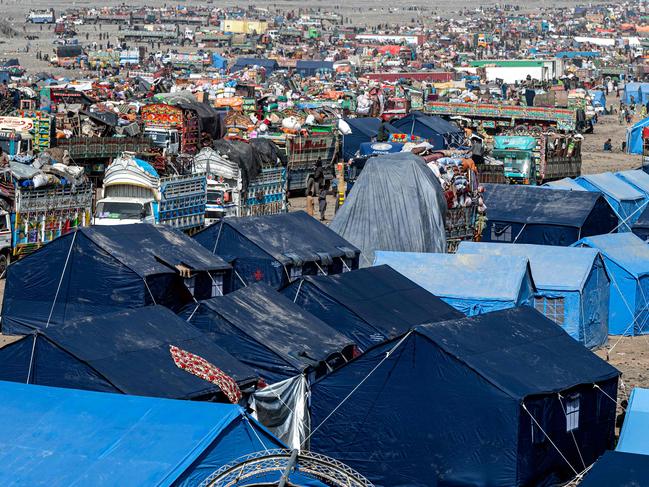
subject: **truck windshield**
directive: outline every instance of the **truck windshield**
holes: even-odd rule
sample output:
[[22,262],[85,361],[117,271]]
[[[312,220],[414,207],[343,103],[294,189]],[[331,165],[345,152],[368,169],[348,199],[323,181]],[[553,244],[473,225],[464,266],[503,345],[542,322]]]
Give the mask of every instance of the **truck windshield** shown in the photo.
[[219,190],[209,190],[208,188],[207,195],[207,203],[210,204],[222,204],[223,200],[223,191]]
[[494,157],[503,162],[505,171],[517,173],[522,175],[526,175],[528,174],[531,162],[531,158],[528,153],[515,151],[495,152],[494,150]]
[[138,203],[118,202],[98,202],[97,205],[96,215],[98,218],[119,219],[140,219],[144,216],[150,216],[150,206]]
[[165,147],[169,138],[167,133],[157,132],[145,132],[145,135],[149,137],[152,141],[153,145],[160,147]]

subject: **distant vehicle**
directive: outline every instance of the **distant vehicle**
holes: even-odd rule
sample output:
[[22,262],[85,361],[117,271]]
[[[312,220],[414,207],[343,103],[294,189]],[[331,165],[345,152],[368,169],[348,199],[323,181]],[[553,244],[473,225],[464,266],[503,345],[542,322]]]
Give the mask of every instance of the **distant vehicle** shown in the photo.
[[30,22],[34,24],[51,24],[55,22],[55,14],[53,8],[48,10],[30,10],[26,18],[26,22]]

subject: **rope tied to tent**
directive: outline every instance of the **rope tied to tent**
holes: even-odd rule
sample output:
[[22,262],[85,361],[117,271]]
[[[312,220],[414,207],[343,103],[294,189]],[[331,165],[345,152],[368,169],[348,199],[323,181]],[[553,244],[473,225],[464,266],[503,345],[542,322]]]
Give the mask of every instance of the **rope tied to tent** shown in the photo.
[[532,420],[545,436],[551,444],[560,455],[577,477],[579,473],[572,465],[567,459],[566,457],[552,440],[545,430],[542,427],[539,423],[530,412],[527,408],[524,402],[522,404],[522,408],[525,410]]
[[220,239],[222,228],[224,223],[224,219],[222,219],[220,223],[219,229],[217,234],[217,238],[216,238],[212,253],[215,254],[216,254],[216,250]]
[[200,306],[201,304],[200,302],[196,301],[196,306],[190,315],[187,319],[186,321],[189,323]]
[[308,441],[337,411],[363,384],[404,342],[413,332],[412,328],[397,342],[393,348],[388,351],[385,355],[355,387],[342,400],[323,420],[317,427],[313,429],[300,445],[301,449]]
[[47,329],[49,326],[58,297],[71,255],[77,234],[76,230],[73,235],[69,249],[66,258],[64,265],[57,287],[52,305],[49,314],[47,322],[45,328]]
[[347,264],[344,258],[343,257],[339,257],[344,267],[347,271],[351,271],[352,270]]
[[254,426],[250,421],[249,417],[246,414],[244,417],[254,434],[266,452],[270,452],[269,451],[267,447],[258,434]]
[[527,225],[527,223],[525,223],[514,239],[512,243],[516,243],[518,239],[521,235],[525,229]]
[[157,303],[154,296],[151,291],[145,277],[142,277],[143,280],[146,288],[152,300],[154,305],[157,305]]
[[304,281],[304,279],[301,279],[298,285],[298,288],[296,292],[295,296],[293,300],[293,303],[296,303],[298,297],[301,290],[302,285]]
[[630,232],[632,229],[627,223],[636,213],[645,208],[646,205],[649,204],[649,200],[647,200],[635,210],[626,218],[623,219],[611,206],[612,211],[616,214],[621,221],[616,227],[609,232],[607,233],[612,233],[616,232],[619,227],[623,225],[625,225],[628,229]]
[[237,270],[233,268],[233,271],[238,279],[239,279],[244,286],[244,287],[248,287],[248,285],[243,279],[237,271]]
[[314,262],[318,269],[322,274],[322,275],[326,276],[328,275],[317,262],[314,261]]
[[27,384],[29,384],[31,377],[33,365],[33,360],[35,352],[36,340],[37,340],[38,330],[34,330],[34,336],[31,353],[28,372],[26,383]]
[[625,412],[626,412],[626,408],[625,407],[621,405],[621,403],[614,399],[599,386],[598,384],[594,383],[593,386],[595,388],[602,392],[602,394],[613,402]]

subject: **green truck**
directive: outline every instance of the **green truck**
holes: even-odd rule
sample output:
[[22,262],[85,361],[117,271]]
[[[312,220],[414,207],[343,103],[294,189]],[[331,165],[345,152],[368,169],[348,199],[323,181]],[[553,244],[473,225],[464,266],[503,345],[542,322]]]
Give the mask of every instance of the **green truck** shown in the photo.
[[519,184],[540,185],[546,182],[566,178],[573,178],[581,175],[581,136],[546,134],[539,136],[495,136],[492,157],[503,162],[505,180],[511,184]]

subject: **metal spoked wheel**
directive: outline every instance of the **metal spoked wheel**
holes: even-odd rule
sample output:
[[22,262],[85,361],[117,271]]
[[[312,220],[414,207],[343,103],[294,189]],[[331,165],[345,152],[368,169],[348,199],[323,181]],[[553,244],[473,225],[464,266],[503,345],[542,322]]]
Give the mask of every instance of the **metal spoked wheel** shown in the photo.
[[[317,480],[331,487],[373,487],[372,483],[350,467],[332,458],[314,452],[278,449],[253,453],[240,458],[220,468],[202,482],[199,487],[284,487],[299,486],[288,479],[291,473],[298,473],[302,476]],[[273,482],[268,479],[274,473],[278,480]]]

